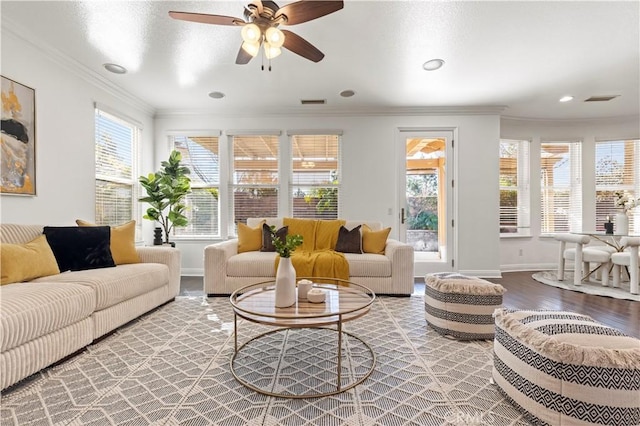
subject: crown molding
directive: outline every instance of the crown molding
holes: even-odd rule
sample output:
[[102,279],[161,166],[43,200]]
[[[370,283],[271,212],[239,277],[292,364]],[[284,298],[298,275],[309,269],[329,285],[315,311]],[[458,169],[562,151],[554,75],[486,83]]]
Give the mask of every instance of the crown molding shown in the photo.
[[583,117],[571,118],[564,118],[520,117],[516,116],[502,115],[501,118],[505,120],[528,122],[566,123],[570,123],[581,124],[598,122],[596,123],[611,123],[631,121],[636,121],[640,123],[640,116],[636,115],[630,115],[607,117],[601,117],[587,118]]
[[162,109],[156,110],[155,118],[168,118],[184,116],[208,116],[215,115],[219,117],[249,118],[257,116],[264,117],[299,117],[338,116],[342,117],[347,116],[355,117],[362,116],[404,116],[447,115],[499,115],[507,107],[501,105],[493,106],[444,106],[422,107],[366,107],[334,108],[323,106],[310,106],[290,108],[279,108],[268,111],[260,110],[248,110],[244,108],[236,110],[231,108],[219,109]]
[[1,22],[2,36],[10,36],[17,40],[22,41],[30,45],[34,49],[40,52],[43,56],[92,85],[110,94],[137,109],[151,116],[155,115],[156,109],[144,101],[132,95],[88,67],[84,65],[33,35],[31,31],[22,26],[2,17]]

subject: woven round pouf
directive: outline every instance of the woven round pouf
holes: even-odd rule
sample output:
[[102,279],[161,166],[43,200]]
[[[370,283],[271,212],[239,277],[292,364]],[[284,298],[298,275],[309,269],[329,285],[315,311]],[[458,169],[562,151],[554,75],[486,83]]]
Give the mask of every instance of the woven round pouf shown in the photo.
[[456,273],[437,273],[425,275],[425,317],[428,324],[438,333],[461,340],[494,339],[494,323],[493,314],[496,309],[501,307],[503,294],[506,291],[503,286],[485,280]]
[[640,424],[640,340],[625,335],[616,329],[600,324],[588,316],[572,312],[550,311],[533,311],[500,309],[495,312],[495,327],[493,380],[503,395],[534,424],[563,425],[613,425],[624,426]]

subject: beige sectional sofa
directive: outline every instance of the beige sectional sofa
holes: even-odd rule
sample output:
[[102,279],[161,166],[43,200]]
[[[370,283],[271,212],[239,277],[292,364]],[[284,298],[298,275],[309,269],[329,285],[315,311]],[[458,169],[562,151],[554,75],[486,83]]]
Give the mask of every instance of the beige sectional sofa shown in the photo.
[[[38,278],[28,282],[7,284],[0,287],[0,389],[4,389],[49,365],[81,349],[96,339],[156,307],[174,299],[178,295],[180,286],[180,251],[169,247],[135,247],[142,263],[124,264],[113,267],[69,272]],[[0,244],[25,244],[42,234],[43,226],[2,224],[0,228]]]
[[[238,239],[231,239],[204,247],[204,285],[208,295],[227,295],[243,286],[269,280],[275,279],[275,261],[276,253],[255,251],[238,253]],[[384,254],[362,253],[363,254],[345,253],[345,257],[349,264],[349,273],[351,281],[368,287],[377,294],[409,296],[413,292],[414,282],[414,252],[412,246],[390,238],[386,242]],[[257,228],[263,220],[269,225],[274,225],[279,229],[283,223],[283,218],[249,218],[246,225]],[[375,231],[382,229],[382,223],[374,221],[362,221],[346,220],[345,228],[351,229],[358,225],[365,224]]]

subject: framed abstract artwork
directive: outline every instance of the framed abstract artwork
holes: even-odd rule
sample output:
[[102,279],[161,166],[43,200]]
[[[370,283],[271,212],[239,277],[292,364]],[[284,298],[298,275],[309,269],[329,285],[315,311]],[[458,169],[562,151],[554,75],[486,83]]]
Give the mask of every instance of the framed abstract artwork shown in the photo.
[[2,105],[0,146],[1,150],[0,163],[0,193],[15,195],[36,195],[36,171],[35,162],[36,158],[35,115],[35,90],[1,75],[1,99]]

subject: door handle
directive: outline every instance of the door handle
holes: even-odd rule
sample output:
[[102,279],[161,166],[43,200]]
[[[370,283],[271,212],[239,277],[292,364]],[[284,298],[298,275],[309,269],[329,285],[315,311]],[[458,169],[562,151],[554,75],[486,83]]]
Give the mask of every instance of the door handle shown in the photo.
[[401,208],[401,224],[404,224],[405,222],[405,209],[403,208]]

